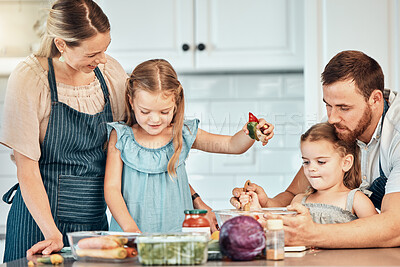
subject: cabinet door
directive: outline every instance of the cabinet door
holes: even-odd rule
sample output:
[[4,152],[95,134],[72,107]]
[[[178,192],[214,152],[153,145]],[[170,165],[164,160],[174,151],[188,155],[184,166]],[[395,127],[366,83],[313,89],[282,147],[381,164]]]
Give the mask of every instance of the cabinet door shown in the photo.
[[[193,24],[194,20],[193,15],[193,0],[148,0],[144,1],[140,0],[101,0],[97,1],[109,19],[111,26],[111,35],[112,41],[107,53],[116,58],[123,66],[127,72],[131,72],[136,65],[146,60],[154,58],[163,58],[169,61],[177,69],[193,69]],[[189,46],[189,50],[185,51],[182,47],[185,43]]]
[[204,44],[205,50],[195,52],[196,69],[202,69],[213,70],[217,69],[234,70],[244,69],[248,70],[273,69],[303,69],[303,63],[303,0],[250,0],[246,1],[240,0],[195,0],[196,18],[196,29],[195,38],[197,44]]

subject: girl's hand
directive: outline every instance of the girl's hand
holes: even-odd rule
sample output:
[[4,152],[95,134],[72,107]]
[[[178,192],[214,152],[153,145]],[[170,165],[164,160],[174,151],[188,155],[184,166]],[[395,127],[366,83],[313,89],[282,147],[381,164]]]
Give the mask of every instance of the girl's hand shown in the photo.
[[[254,183],[250,183],[250,184],[247,188],[248,193],[249,192],[255,192],[257,195],[258,200],[261,207],[268,207],[268,201],[269,199],[267,195],[262,187]],[[230,200],[231,205],[238,209],[242,206],[239,199],[243,190],[243,188],[235,188],[231,191],[233,196]]]
[[[274,131],[273,133],[274,128],[273,124],[268,123],[262,118],[260,118],[258,123],[256,127],[258,128],[256,129],[260,129],[262,130],[261,131],[265,136],[265,138],[263,138],[262,145],[265,146],[268,142],[274,135]],[[247,122],[243,127],[242,129],[245,134],[248,135],[249,135],[249,131],[247,127]],[[264,128],[262,129],[260,128]]]
[[[242,192],[239,198],[239,200],[242,206],[243,206],[248,203],[250,203],[250,210],[259,210],[261,207],[256,193],[252,191],[250,192]],[[264,229],[266,226],[266,219],[262,216],[257,216],[257,218],[255,218],[263,227]]]
[[256,210],[261,208],[261,206],[259,203],[259,201],[256,193],[254,192],[241,192],[239,199],[241,206],[242,207],[248,203],[250,203],[250,210]]
[[242,207],[248,203],[252,202],[251,201],[251,198],[248,192],[241,192],[239,197],[240,207]]
[[138,233],[142,233],[139,229],[136,224],[134,226],[125,230],[124,228],[124,232]]
[[274,131],[273,133],[274,128],[273,124],[267,123],[262,117],[260,120],[259,118],[259,122],[257,126],[258,129],[265,128],[267,129],[262,130],[262,133],[266,136],[262,144],[264,147],[268,142],[274,135]]
[[203,200],[199,197],[198,197],[193,201],[193,205],[195,209],[205,209],[208,211],[206,215],[206,218],[209,220],[210,224],[210,228],[212,233],[218,230],[219,230],[219,228],[215,214],[209,206],[203,202]]
[[250,192],[245,192],[250,195],[250,207],[251,211],[253,208],[253,210],[260,209],[261,207],[260,203],[259,202],[258,195],[253,191],[248,191]]

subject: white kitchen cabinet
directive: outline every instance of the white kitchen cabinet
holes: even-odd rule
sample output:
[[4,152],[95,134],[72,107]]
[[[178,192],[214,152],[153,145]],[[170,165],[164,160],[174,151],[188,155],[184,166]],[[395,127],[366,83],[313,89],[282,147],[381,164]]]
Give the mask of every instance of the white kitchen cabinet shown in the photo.
[[185,52],[182,48],[182,44],[193,45],[193,27],[194,23],[193,4],[193,0],[148,0],[144,1],[140,0],[103,0],[98,2],[109,19],[111,26],[111,34],[112,42],[107,52],[119,61],[127,72],[131,72],[136,65],[148,59],[155,58],[163,58],[168,60],[178,68],[185,69],[193,68],[194,55],[190,50]]
[[303,66],[303,8],[304,2],[297,0],[251,0],[247,1],[237,0],[137,0],[102,0],[98,2],[109,18],[111,25],[112,42],[108,50],[109,54],[115,57],[129,73],[138,63],[151,58],[166,58],[179,71],[210,71],[217,70],[222,71],[255,70],[285,70],[290,69],[301,70]]

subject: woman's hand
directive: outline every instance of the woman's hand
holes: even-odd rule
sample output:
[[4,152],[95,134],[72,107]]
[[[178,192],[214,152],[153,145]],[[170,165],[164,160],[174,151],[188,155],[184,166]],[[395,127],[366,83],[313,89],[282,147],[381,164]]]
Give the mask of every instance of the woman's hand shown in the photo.
[[55,223],[52,215],[48,196],[44,186],[40,171],[38,162],[33,160],[14,150],[14,154],[17,167],[17,175],[23,199],[30,213],[39,227],[45,238],[45,240],[37,243],[27,250],[27,255],[32,255],[36,253],[50,254],[53,252],[61,250],[63,246],[63,237]]
[[64,246],[61,233],[58,233],[60,234],[56,236],[51,238],[46,239],[37,243],[30,248],[26,253],[27,257],[29,257],[33,255],[38,253],[42,253],[44,255],[48,255],[52,253],[52,252],[56,252],[60,251],[63,247]]

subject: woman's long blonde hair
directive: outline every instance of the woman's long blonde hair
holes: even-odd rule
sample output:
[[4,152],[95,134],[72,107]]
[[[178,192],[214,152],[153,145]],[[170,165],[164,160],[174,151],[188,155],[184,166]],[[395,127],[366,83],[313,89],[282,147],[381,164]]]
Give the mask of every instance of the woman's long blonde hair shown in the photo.
[[174,114],[171,123],[173,126],[173,137],[174,153],[169,161],[167,169],[169,176],[176,177],[176,166],[179,161],[179,156],[181,152],[183,142],[182,131],[184,120],[184,94],[182,86],[178,79],[177,75],[175,71],[168,61],[161,59],[152,59],[144,62],[138,65],[131,74],[126,83],[125,106],[126,115],[125,124],[131,127],[137,123],[134,112],[130,103],[130,99],[133,100],[137,91],[144,90],[150,93],[163,93],[166,95],[173,95],[175,103]]
[[[353,164],[349,170],[344,174],[343,181],[344,184],[347,188],[352,189],[358,188],[361,183],[361,174],[359,158],[359,149],[356,142],[349,143],[339,139],[335,131],[335,127],[327,122],[319,123],[314,125],[301,136],[301,142],[309,141],[311,142],[324,140],[330,142],[334,147],[341,157],[343,157],[349,154],[353,155],[354,159]],[[306,191],[306,195],[313,194],[316,190],[310,186]]]
[[54,57],[60,54],[54,43],[54,38],[61,38],[66,42],[67,46],[76,47],[80,45],[82,41],[94,36],[98,33],[105,33],[110,31],[110,24],[108,19],[99,6],[93,0],[59,0],[54,2],[49,12],[46,24],[46,29],[42,36],[40,48],[35,54],[36,56],[43,57]]

